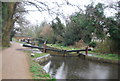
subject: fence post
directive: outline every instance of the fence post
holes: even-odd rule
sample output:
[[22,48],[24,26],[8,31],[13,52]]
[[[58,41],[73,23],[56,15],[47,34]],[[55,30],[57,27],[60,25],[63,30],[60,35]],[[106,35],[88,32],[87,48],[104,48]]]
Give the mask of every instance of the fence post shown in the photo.
[[46,42],[45,40],[44,45],[43,52],[46,53]]
[[85,54],[88,55],[88,45],[86,48]]

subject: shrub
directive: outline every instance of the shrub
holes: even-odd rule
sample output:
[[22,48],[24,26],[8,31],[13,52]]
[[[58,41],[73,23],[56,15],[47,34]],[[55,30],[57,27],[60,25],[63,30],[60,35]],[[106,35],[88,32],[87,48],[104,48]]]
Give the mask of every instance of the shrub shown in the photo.
[[101,53],[117,53],[115,51],[116,47],[115,43],[113,42],[115,41],[113,41],[108,38],[106,39],[102,42],[97,45],[97,51]]
[[97,43],[95,42],[91,42],[90,41],[89,46],[95,48],[97,45]]

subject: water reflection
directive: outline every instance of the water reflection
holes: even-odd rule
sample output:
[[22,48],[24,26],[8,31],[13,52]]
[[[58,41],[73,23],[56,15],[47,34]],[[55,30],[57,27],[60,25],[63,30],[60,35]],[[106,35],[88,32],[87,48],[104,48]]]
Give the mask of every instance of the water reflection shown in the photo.
[[62,57],[52,56],[52,57],[49,61],[44,67],[44,68],[46,71],[47,72],[51,75],[52,78],[61,79],[118,79],[118,66],[116,65],[103,63],[93,62],[81,59],[82,58],[74,57]]
[[67,78],[68,67],[66,65],[65,67],[64,61],[63,63],[59,69],[58,70],[56,74],[56,78],[58,79],[62,79],[60,78],[65,79]]
[[48,74],[50,71],[50,67],[51,61],[50,61],[44,66],[43,70],[44,68]]

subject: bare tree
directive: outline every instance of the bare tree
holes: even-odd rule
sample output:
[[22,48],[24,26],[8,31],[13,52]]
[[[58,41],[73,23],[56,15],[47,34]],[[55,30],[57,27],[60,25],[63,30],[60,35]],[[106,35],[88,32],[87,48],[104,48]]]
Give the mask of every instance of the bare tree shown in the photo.
[[[51,4],[55,5],[52,7],[51,6],[49,2],[37,0],[27,0],[29,1],[24,1],[17,3],[19,2],[6,2],[8,3],[2,2],[2,8],[7,8],[5,9],[1,9],[3,10],[2,14],[4,14],[2,19],[4,20],[3,23],[2,32],[3,30],[2,38],[3,42],[3,46],[9,46],[10,36],[11,30],[13,29],[15,21],[18,23],[24,24],[23,19],[24,21],[24,18],[20,16],[25,12],[34,11],[44,12],[42,11],[47,11],[51,16],[55,15],[59,16],[58,15],[64,18],[66,17],[64,16],[63,12],[58,11],[60,10],[60,7],[64,7],[64,5],[67,5],[76,7],[81,11],[80,7],[79,6],[78,4],[77,6],[75,5],[68,2],[70,1],[65,0],[61,3],[60,3],[56,1],[51,2]],[[24,6],[28,5],[26,6],[35,6],[37,10],[27,10],[24,8],[20,8],[20,5]]]

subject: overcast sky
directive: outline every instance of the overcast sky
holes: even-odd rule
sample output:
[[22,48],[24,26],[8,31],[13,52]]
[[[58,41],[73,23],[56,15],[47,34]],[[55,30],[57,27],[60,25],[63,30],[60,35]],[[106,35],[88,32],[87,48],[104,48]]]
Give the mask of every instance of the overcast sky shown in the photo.
[[[63,17],[65,18],[69,17],[72,13],[80,11],[78,9],[78,8],[72,6],[64,5],[58,8],[55,4],[52,3],[55,2],[53,3],[57,2],[59,4],[65,4],[65,0],[39,0],[41,1],[47,4],[48,4],[49,8],[54,8],[53,11],[56,12],[60,13],[64,13],[65,16]],[[50,15],[47,11],[42,12],[36,11],[32,12],[30,11],[29,14],[26,14],[26,18],[33,24],[41,23],[41,22],[46,20],[48,22],[52,21],[52,19],[53,19],[57,16],[53,14],[54,15]],[[113,4],[111,3],[118,1],[116,0],[67,0],[68,2],[75,5],[79,5],[81,9],[82,8],[84,10],[85,10],[85,6],[84,8],[85,4],[86,6],[92,2],[92,1],[96,4],[100,2],[101,3],[103,3],[107,5],[109,4]],[[114,10],[110,9],[106,9],[105,12],[106,15],[109,16],[113,15],[115,12]],[[37,10],[37,8],[33,6],[26,6],[26,10],[33,10]],[[41,3],[40,6],[42,6]]]

